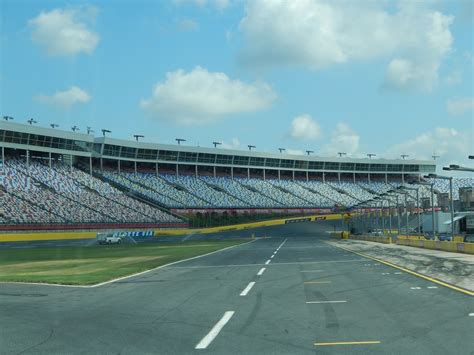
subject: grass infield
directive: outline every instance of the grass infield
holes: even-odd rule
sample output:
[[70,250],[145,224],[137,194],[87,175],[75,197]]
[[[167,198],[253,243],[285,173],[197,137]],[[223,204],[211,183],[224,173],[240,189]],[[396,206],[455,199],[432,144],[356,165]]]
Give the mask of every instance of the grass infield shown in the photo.
[[89,285],[144,271],[173,262],[201,255],[246,242],[249,240],[218,240],[193,242],[128,244],[105,246],[41,248],[21,249],[10,249],[0,250],[0,281],[19,282],[32,282],[77,285]]

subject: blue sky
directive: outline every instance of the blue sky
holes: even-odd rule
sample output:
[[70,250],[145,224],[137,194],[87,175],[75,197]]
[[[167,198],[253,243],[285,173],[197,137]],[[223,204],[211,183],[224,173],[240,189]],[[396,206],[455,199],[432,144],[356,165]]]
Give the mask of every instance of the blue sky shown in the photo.
[[273,152],[284,146],[288,152],[298,154],[310,149],[321,155],[333,156],[342,151],[353,157],[375,152],[380,157],[393,158],[405,153],[414,158],[429,158],[435,151],[442,163],[464,163],[466,155],[474,153],[473,123],[474,8],[471,1],[400,1],[279,1],[185,0],[163,1],[1,1],[1,52],[0,75],[2,115],[14,116],[16,122],[24,122],[32,116],[44,127],[53,122],[65,130],[76,124],[84,131],[86,126],[111,129],[113,137],[130,139],[133,134],[144,134],[146,141],[172,143],[175,137],[187,138],[189,145],[212,146],[211,141],[222,141],[226,147],[246,149],[247,144],[257,145],[257,150]]

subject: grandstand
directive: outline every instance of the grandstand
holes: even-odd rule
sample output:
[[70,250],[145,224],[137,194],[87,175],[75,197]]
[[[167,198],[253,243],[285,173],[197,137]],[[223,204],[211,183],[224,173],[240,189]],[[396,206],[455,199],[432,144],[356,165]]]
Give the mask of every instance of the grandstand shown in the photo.
[[[255,214],[269,209],[279,211],[320,212],[335,208],[352,208],[410,181],[419,189],[421,197],[430,197],[430,187],[415,184],[427,173],[435,172],[436,167],[433,161],[336,158],[325,158],[314,156],[297,156],[246,151],[146,143],[116,139],[6,122],[0,122],[0,140],[2,152],[2,163],[0,167],[0,225],[115,225],[119,224],[173,226],[186,223],[180,214],[206,209],[217,211],[250,211]],[[444,180],[424,180],[434,184],[435,192],[447,192],[448,186]],[[456,179],[455,184],[455,199],[459,188],[474,185],[473,179]]]

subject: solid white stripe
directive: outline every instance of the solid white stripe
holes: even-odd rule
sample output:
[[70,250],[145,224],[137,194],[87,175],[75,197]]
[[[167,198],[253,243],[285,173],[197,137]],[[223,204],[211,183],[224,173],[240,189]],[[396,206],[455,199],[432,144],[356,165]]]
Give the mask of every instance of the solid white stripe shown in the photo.
[[266,269],[267,268],[261,268],[259,272],[256,274],[259,276],[261,276],[264,272]]
[[272,260],[267,260],[265,263],[265,265],[268,265],[271,261]]
[[314,272],[321,272],[324,270],[304,270],[300,272],[304,273],[309,272],[307,273]]
[[255,282],[250,282],[247,286],[240,294],[240,296],[246,296],[253,287],[255,284]]
[[223,316],[218,322],[204,338],[196,345],[195,349],[206,349],[210,344],[217,336],[225,325],[231,318],[234,314],[236,312],[232,311],[226,311]]
[[310,301],[305,303],[310,304],[317,304],[334,303],[344,303],[348,302],[344,300],[339,300],[337,301]]

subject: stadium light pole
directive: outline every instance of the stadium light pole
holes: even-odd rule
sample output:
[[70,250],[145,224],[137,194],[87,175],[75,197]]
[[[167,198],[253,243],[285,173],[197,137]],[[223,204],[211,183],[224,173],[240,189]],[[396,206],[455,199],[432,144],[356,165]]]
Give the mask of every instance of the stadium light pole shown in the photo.
[[278,148],[278,149],[280,152],[281,155],[282,153],[283,152],[287,150],[284,148]]
[[367,155],[369,158],[370,160],[371,158],[376,156],[376,154],[370,153],[367,154]]
[[314,151],[310,150],[306,150],[306,152],[308,156],[312,153],[314,153]]
[[139,138],[144,138],[145,136],[144,135],[136,134],[132,136],[136,139],[137,143],[139,140]]
[[80,130],[79,127],[78,127],[75,125],[71,127],[71,129],[74,133],[75,132]]
[[95,133],[94,132],[94,131],[91,127],[87,127],[87,134]]
[[180,138],[175,138],[175,141],[177,141],[178,145],[181,145],[181,142],[186,142],[186,139]]
[[345,152],[338,152],[339,157],[341,157],[347,155],[347,153]]
[[254,145],[249,145],[247,146],[249,150],[250,151],[255,148],[257,147]]
[[105,137],[107,133],[113,133],[109,130],[107,129],[103,129],[101,130],[104,137]]
[[401,154],[403,155],[400,155],[403,160],[404,160],[408,157],[410,156],[406,154]]
[[54,123],[52,123],[51,122],[50,127],[54,129],[55,128],[59,127],[59,125]]
[[469,154],[468,159],[474,159],[474,155],[470,155]]
[[[474,170],[473,168],[465,167],[457,165],[452,164],[449,166],[449,170],[452,171],[459,171],[470,172],[474,172]],[[445,170],[447,169],[442,169]]]
[[218,145],[222,145],[222,143],[220,142],[213,141],[215,142],[213,142],[214,148],[217,148]]
[[[421,234],[421,222],[420,209],[419,192],[419,188],[416,188],[403,186],[402,185],[403,189],[414,191],[416,191],[416,195],[418,218],[418,234]],[[410,182],[409,184],[414,184],[414,182]]]
[[10,116],[3,116],[3,118],[5,121],[14,120],[14,118]]
[[439,155],[433,154],[432,157],[435,162],[436,160],[436,159],[440,157]]
[[38,122],[32,118],[31,118],[28,120],[27,121],[30,125],[35,124]]
[[453,188],[452,177],[438,175],[436,174],[428,174],[429,179],[430,178],[435,179],[449,180],[450,196],[450,205],[451,227],[451,231],[452,241],[454,241],[454,205]]
[[[432,225],[433,239],[436,239],[435,226],[435,220],[434,201],[434,183],[425,182],[421,182],[421,181],[417,183],[420,185],[430,186],[431,192],[431,203],[432,221]],[[424,176],[424,178],[428,178],[428,176]]]

